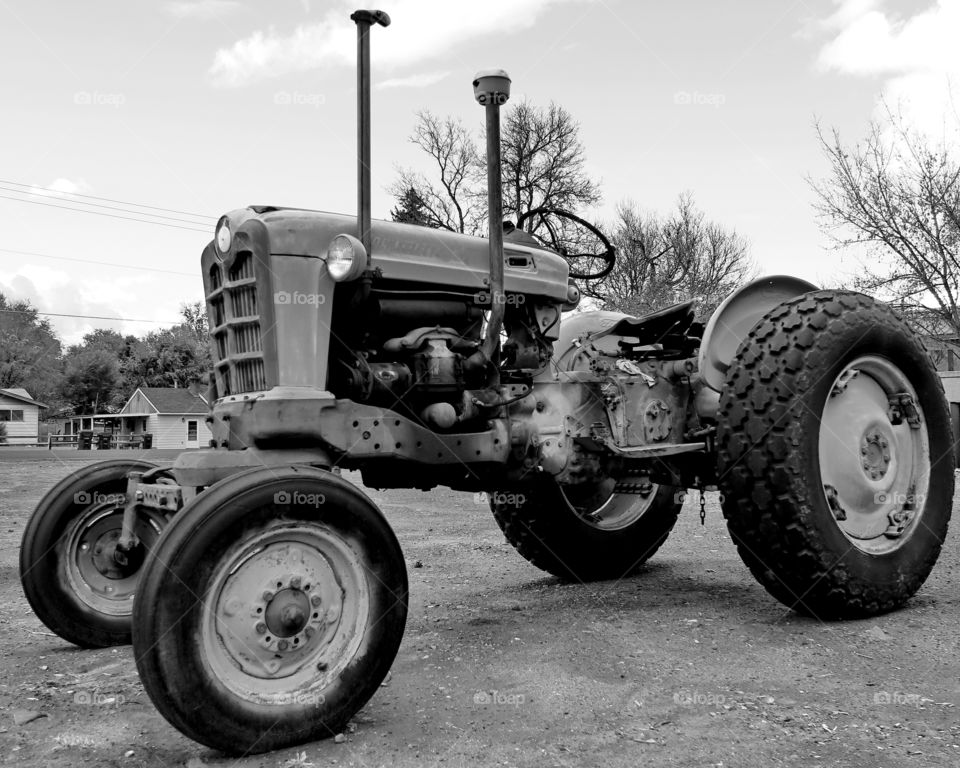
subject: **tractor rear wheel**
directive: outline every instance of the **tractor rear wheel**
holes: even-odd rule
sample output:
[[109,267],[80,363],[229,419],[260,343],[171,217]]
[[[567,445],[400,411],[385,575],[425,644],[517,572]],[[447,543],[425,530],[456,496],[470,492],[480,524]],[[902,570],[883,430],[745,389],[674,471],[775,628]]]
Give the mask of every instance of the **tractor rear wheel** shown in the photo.
[[114,460],[87,465],[61,481],[41,499],[25,528],[20,551],[20,576],[24,592],[34,612],[49,629],[67,641],[82,647],[105,647],[129,643],[134,599],[141,567],[147,552],[159,538],[166,521],[162,514],[148,510],[139,515],[135,529],[141,544],[129,552],[120,553],[117,546],[122,527],[128,471],[146,472],[156,467],[152,463],[134,460]]
[[728,528],[743,560],[763,586],[789,608],[824,619],[863,617],[894,609],[910,598],[925,581],[939,555],[951,514],[955,469],[949,413],[940,379],[918,337],[887,307],[861,294],[820,290],[789,301],[768,312],[742,343],[728,372],[719,407],[717,444],[719,481]]
[[143,686],[161,714],[184,734],[201,743],[230,754],[257,753],[336,735],[379,688],[395,657],[404,631],[408,598],[407,574],[400,546],[381,512],[359,489],[330,472],[306,466],[256,469],[230,476],[201,493],[170,524],[147,563],[134,614],[133,650]]
[[[563,579],[579,581],[618,579],[635,573],[663,544],[676,522],[682,503],[683,492],[673,487],[649,484],[639,489],[611,479],[588,488],[562,487],[551,480],[540,481],[517,491],[491,493],[489,499],[494,517],[509,542],[520,554],[537,567]],[[617,486],[626,492],[616,492]]]

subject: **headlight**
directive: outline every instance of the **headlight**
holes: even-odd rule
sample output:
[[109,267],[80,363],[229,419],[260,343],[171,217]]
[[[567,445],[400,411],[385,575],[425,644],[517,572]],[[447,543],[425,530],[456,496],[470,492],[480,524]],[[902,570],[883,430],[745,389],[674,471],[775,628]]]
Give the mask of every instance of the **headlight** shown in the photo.
[[229,221],[225,216],[218,223],[215,234],[215,241],[218,252],[222,255],[229,252],[232,241],[232,234]]
[[364,246],[358,239],[350,235],[340,234],[335,237],[328,248],[326,262],[327,270],[331,278],[337,282],[349,281],[359,278],[366,268],[367,256]]

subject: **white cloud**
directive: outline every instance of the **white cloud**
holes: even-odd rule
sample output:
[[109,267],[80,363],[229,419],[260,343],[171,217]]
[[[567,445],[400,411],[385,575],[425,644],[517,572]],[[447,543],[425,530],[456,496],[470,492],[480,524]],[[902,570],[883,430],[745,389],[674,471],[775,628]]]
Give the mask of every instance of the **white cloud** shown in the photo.
[[46,186],[32,186],[29,191],[31,195],[42,197],[48,197],[53,196],[62,197],[66,197],[77,194],[90,194],[93,190],[91,186],[81,179],[73,180],[61,177],[56,179]]
[[207,20],[225,16],[233,12],[241,7],[241,3],[234,0],[184,0],[173,2],[167,2],[164,7],[168,13],[179,19],[194,19]]
[[441,81],[449,75],[449,71],[442,71],[440,72],[421,73],[404,77],[392,78],[379,82],[377,87],[382,89],[399,88],[423,88],[428,87]]
[[902,108],[905,117],[918,128],[942,135],[945,127],[956,124],[960,98],[960,56],[957,51],[957,35],[960,31],[960,3],[955,0],[934,0],[908,17],[900,17],[885,9],[879,0],[839,0],[837,12],[823,24],[833,38],[819,51],[818,64],[824,71],[833,71],[854,76],[883,78],[881,98],[893,108]]
[[[446,0],[397,0],[388,8],[392,21],[390,29],[373,31],[372,55],[378,66],[391,69],[454,53],[465,43],[486,36],[520,32],[532,26],[549,7],[569,2],[587,2],[593,0],[492,0],[454,4]],[[212,82],[219,86],[235,87],[264,78],[324,67],[351,66],[356,56],[356,30],[348,15],[357,3],[338,0],[336,9],[329,11],[321,21],[299,26],[290,33],[282,33],[271,27],[265,31],[259,30],[229,47],[218,50],[209,72]]]

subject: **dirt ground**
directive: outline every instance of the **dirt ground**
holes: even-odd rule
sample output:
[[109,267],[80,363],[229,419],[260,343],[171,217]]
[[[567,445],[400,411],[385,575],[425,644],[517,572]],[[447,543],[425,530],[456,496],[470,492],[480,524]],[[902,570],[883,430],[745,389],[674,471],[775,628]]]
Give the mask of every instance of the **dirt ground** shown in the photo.
[[[641,574],[619,582],[564,584],[530,566],[505,542],[484,502],[470,494],[414,491],[369,492],[394,525],[406,555],[412,592],[406,637],[388,680],[350,725],[341,744],[330,740],[241,760],[227,759],[186,739],[156,713],[138,681],[130,649],[78,650],[51,634],[34,617],[22,593],[17,574],[18,547],[26,519],[44,491],[85,461],[103,459],[104,454],[5,450],[0,455],[0,753],[4,764],[28,766],[353,766],[373,768],[488,766],[779,766],[955,766],[960,764],[960,662],[957,631],[960,614],[960,546],[953,536],[927,584],[903,611],[868,621],[825,624],[786,611],[752,580],[729,541],[716,500],[709,499],[706,526],[701,527],[691,498],[671,539]],[[19,709],[43,715],[18,726]]]

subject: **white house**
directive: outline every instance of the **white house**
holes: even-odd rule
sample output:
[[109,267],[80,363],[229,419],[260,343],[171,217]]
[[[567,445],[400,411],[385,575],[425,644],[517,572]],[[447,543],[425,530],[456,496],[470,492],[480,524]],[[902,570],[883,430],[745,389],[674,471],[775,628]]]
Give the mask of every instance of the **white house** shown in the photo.
[[39,410],[47,405],[34,400],[24,388],[11,388],[9,389],[0,389],[0,421],[6,428],[6,444],[16,444],[37,443],[39,439]]
[[182,388],[138,387],[121,410],[114,418],[121,420],[121,433],[131,435],[149,433],[153,435],[152,448],[196,448],[208,446],[212,436],[205,421],[210,409],[205,397]]

